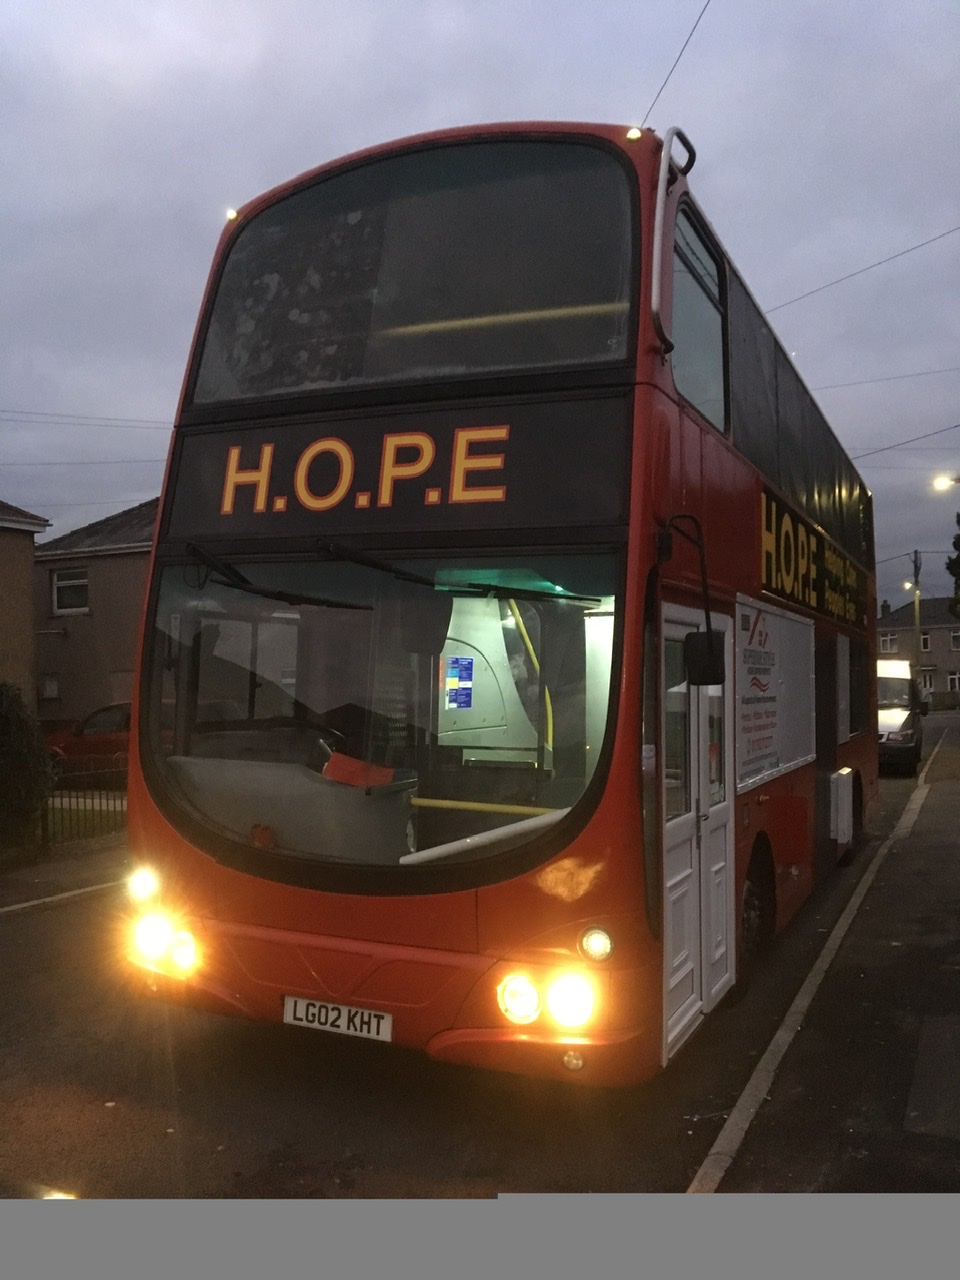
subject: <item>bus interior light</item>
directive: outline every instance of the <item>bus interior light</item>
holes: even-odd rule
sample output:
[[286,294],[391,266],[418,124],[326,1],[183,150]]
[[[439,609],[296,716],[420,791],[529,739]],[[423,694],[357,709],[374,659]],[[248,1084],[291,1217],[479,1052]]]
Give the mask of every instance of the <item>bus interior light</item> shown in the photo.
[[594,991],[592,983],[586,975],[578,973],[568,973],[560,976],[553,981],[547,991],[546,1002],[550,1014],[560,1026],[570,1029],[581,1027],[591,1018],[594,1008]]
[[539,1015],[541,1008],[541,997],[537,988],[527,975],[514,973],[508,976],[500,984],[497,990],[497,996],[500,1009],[509,1020],[520,1025],[526,1025],[533,1022]]

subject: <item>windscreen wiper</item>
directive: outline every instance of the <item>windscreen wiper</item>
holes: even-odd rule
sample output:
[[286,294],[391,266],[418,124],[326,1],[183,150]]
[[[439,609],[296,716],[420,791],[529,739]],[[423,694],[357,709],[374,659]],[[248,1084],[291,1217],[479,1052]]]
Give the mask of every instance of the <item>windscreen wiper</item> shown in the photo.
[[508,585],[470,581],[461,583],[437,584],[439,590],[473,592],[480,596],[509,600],[525,600],[542,602],[571,603],[590,605],[598,605],[602,603],[601,598],[580,595],[558,591],[554,592]]
[[475,581],[455,582],[448,583],[437,581],[401,568],[388,561],[342,544],[324,539],[317,542],[318,547],[334,558],[366,566],[391,575],[398,579],[448,593],[460,592],[501,599],[516,599],[536,601],[561,601],[595,605],[602,603],[600,598],[567,593],[562,591],[550,592],[531,588],[517,587]]
[[342,560],[371,568],[390,575],[400,580],[429,587],[433,589],[436,585],[432,579],[401,568],[384,559],[360,551],[338,542],[318,538],[317,547],[328,554],[332,559]]
[[306,605],[318,607],[368,611],[372,611],[372,605],[351,603],[340,600],[269,588],[255,584],[234,567],[220,560],[195,544],[187,543],[187,550],[221,576],[221,580],[213,579],[214,585],[225,586],[235,590],[295,606]]

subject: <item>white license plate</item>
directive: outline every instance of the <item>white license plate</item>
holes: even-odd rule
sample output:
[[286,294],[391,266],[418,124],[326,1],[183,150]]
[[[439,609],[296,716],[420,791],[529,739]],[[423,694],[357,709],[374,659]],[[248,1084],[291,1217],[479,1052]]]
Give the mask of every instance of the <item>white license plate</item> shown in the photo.
[[392,1041],[392,1014],[337,1004],[300,997],[284,996],[283,1023],[387,1042]]

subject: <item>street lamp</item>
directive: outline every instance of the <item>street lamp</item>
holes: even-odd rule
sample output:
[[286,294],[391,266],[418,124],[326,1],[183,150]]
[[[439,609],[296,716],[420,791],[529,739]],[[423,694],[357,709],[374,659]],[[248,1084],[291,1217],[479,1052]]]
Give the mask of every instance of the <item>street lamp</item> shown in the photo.
[[960,476],[954,476],[940,475],[935,478],[932,483],[932,487],[937,491],[944,492],[956,484],[960,483]]

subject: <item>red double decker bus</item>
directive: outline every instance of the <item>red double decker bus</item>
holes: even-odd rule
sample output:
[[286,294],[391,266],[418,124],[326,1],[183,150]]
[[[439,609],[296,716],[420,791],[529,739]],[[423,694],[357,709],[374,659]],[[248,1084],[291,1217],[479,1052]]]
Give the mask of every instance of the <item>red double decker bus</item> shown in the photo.
[[203,304],[173,437],[146,610],[129,784],[129,841],[142,870],[131,880],[130,971],[156,994],[228,1013],[417,1048],[440,1060],[599,1084],[642,1081],[668,1062],[858,837],[877,790],[871,498],[687,189],[695,152],[683,133],[552,123],[501,125],[420,136],[329,163],[246,205],[224,230]]

